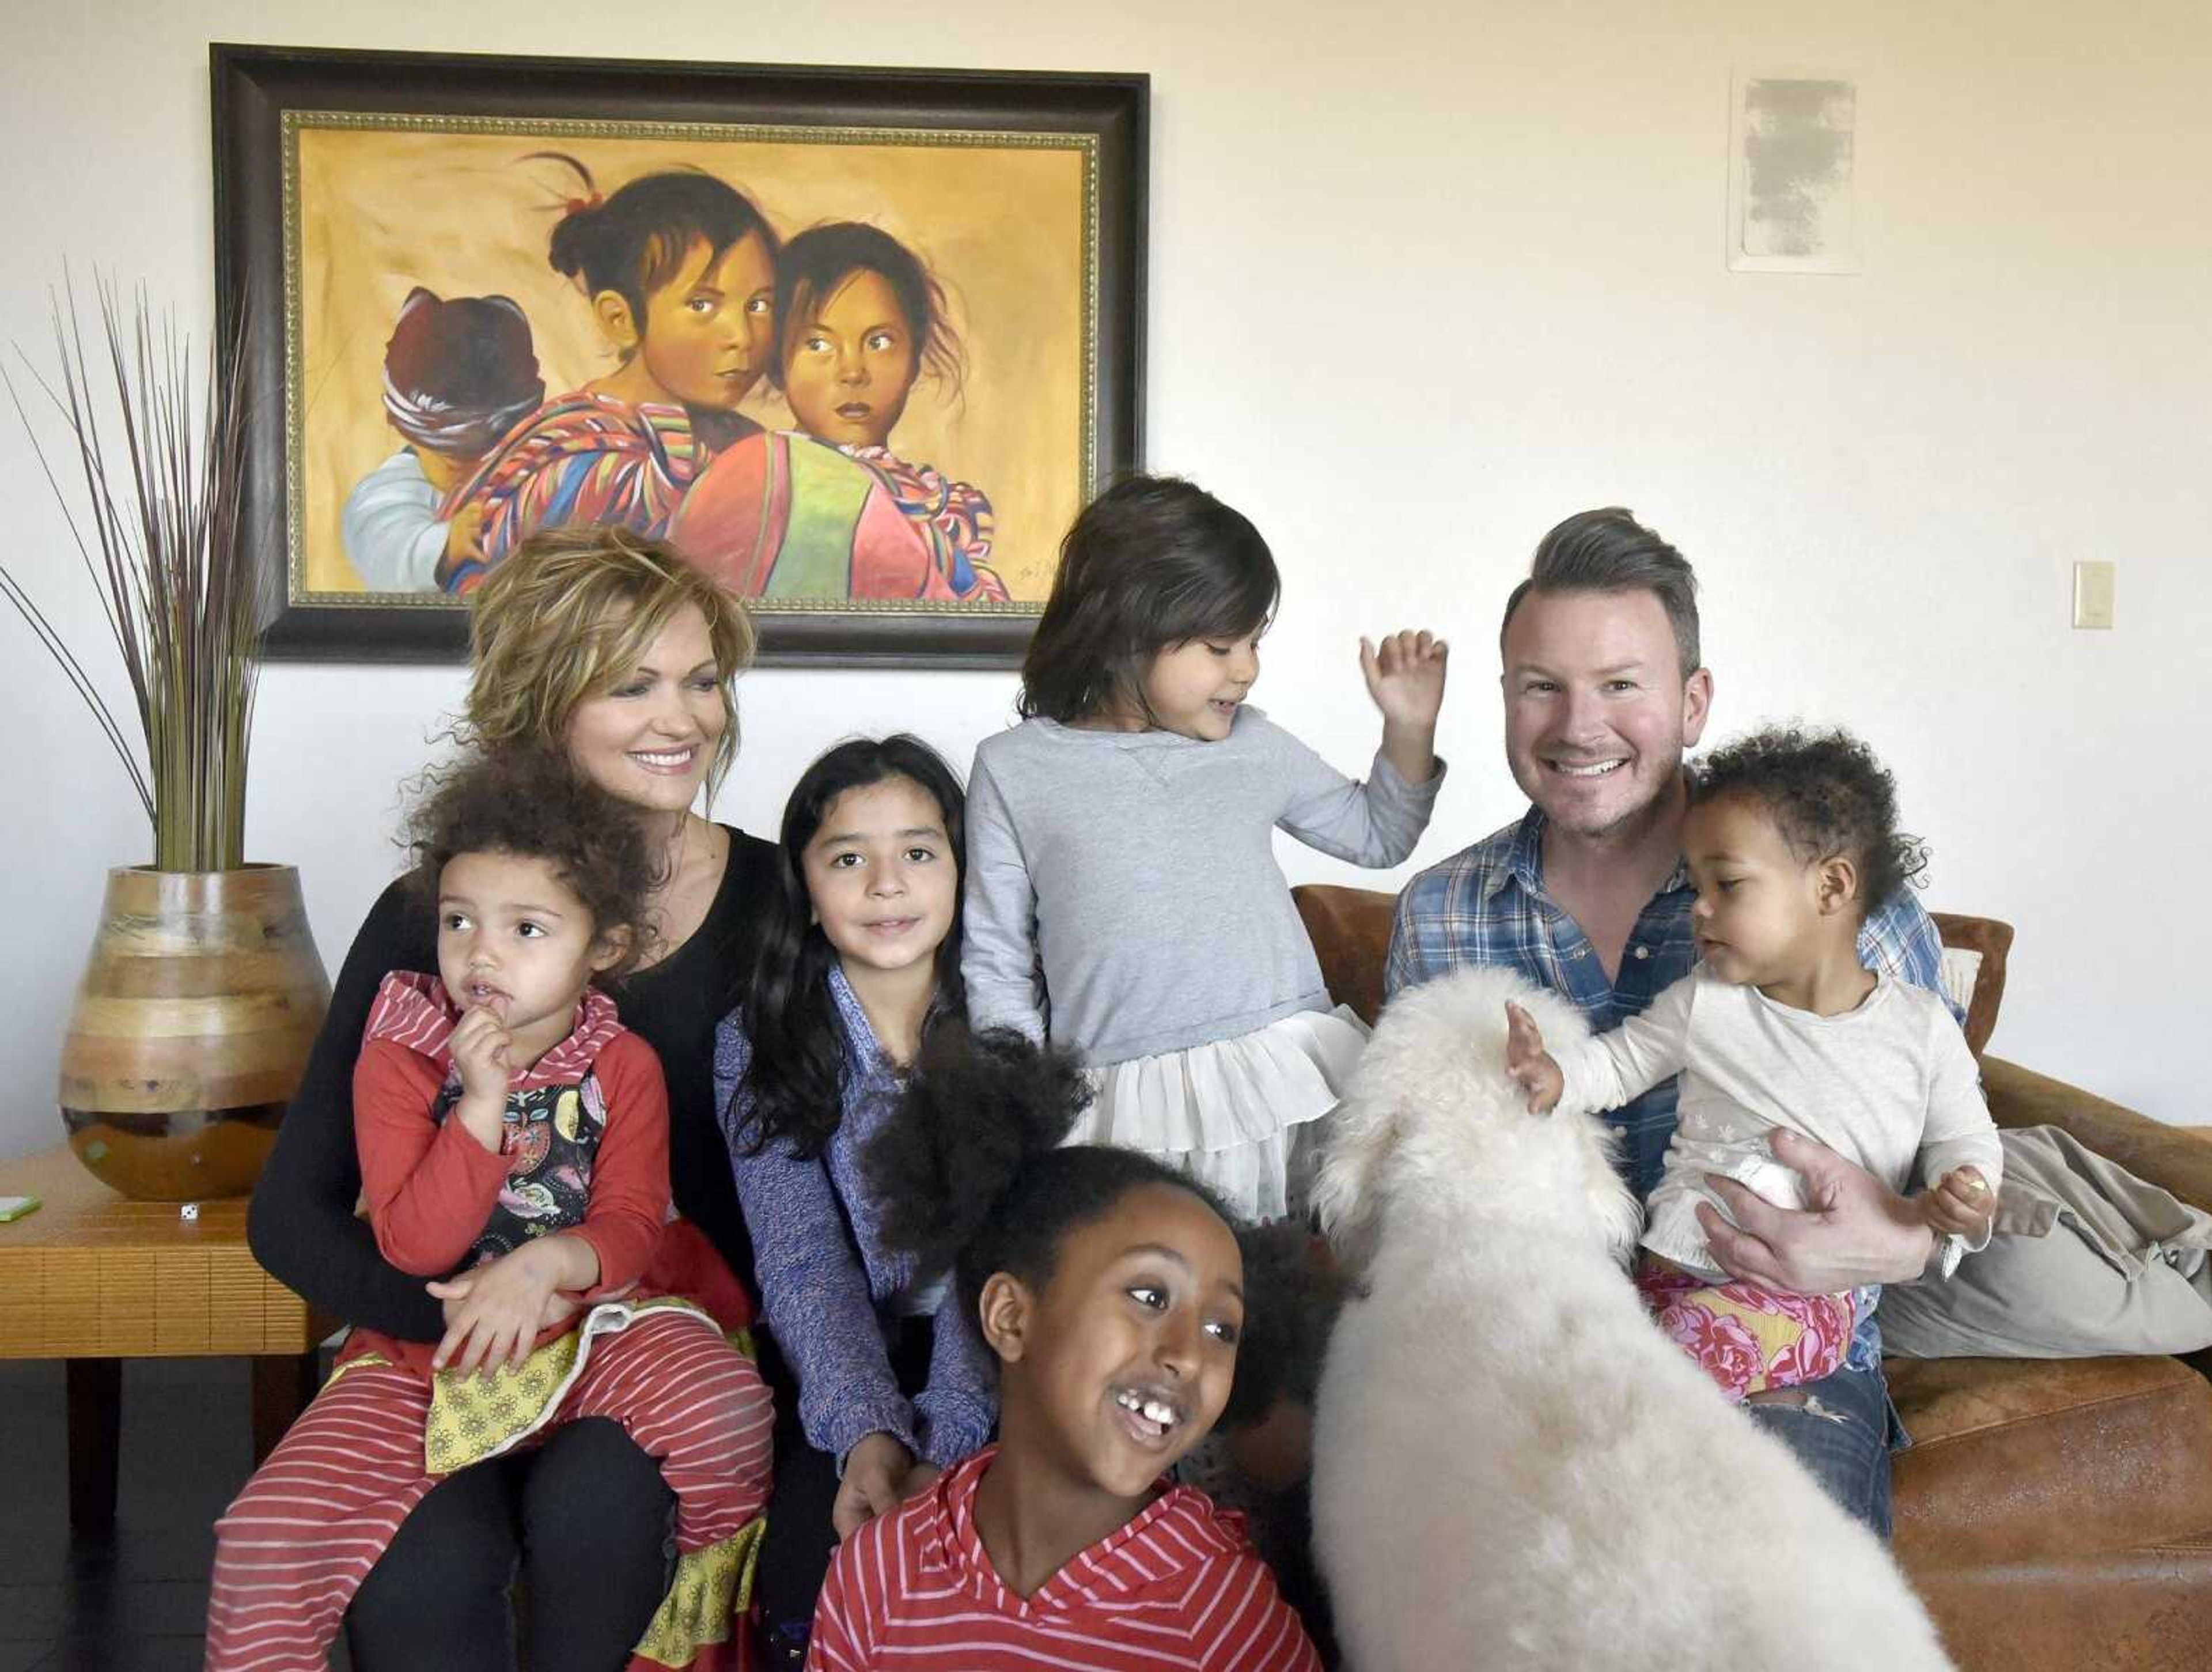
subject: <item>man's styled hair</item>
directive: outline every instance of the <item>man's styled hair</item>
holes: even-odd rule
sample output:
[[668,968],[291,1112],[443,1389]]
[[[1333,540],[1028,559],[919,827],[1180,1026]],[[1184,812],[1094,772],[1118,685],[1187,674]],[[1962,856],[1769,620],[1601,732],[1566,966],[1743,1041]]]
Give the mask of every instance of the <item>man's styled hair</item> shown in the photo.
[[1498,636],[1502,653],[1507,628],[1525,598],[1533,593],[1650,592],[1664,608],[1677,643],[1681,674],[1685,679],[1702,666],[1694,572],[1679,551],[1623,508],[1606,508],[1581,512],[1559,523],[1538,543],[1528,576],[1514,589],[1505,607]]

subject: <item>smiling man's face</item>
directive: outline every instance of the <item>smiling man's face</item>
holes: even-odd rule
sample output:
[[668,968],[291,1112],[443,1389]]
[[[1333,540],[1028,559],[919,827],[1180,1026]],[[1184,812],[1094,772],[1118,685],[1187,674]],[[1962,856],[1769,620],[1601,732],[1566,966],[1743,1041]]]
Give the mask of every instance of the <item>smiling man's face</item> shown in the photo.
[[1646,815],[1678,781],[1684,751],[1696,743],[1705,726],[1711,682],[1702,668],[1685,677],[1666,610],[1655,593],[1641,588],[1618,592],[1531,592],[1515,611],[1504,636],[1505,739],[1510,767],[1519,787],[1560,830],[1580,837],[1601,837],[1620,832]]

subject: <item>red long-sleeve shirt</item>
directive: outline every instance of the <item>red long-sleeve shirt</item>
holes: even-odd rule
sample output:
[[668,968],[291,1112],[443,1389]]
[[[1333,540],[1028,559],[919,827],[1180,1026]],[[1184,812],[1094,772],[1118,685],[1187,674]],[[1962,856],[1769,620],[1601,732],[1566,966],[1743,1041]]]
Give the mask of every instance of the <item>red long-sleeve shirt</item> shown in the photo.
[[894,1665],[902,1672],[1022,1672],[1046,1666],[1071,1672],[1319,1672],[1320,1662],[1296,1614],[1282,1599],[1270,1571],[1242,1535],[1242,1517],[1217,1511],[1206,1495],[1185,1486],[1170,1488],[1120,1530],[1079,1553],[1027,1600],[1012,1594],[1000,1581],[974,1526],[975,1493],[997,1450],[992,1447],[957,1465],[897,1511],[874,1518],[839,1546],[813,1618],[808,1672],[854,1672]]
[[[463,1262],[496,1207],[514,1158],[506,1150],[489,1151],[455,1118],[434,1123],[429,1116],[451,1067],[447,1043],[458,1018],[441,985],[427,976],[396,971],[380,988],[354,1073],[354,1114],[365,1200],[380,1250],[392,1265],[426,1278],[445,1275]],[[587,1072],[596,1077],[608,1115],[592,1162],[587,1207],[581,1222],[561,1229],[590,1243],[599,1262],[599,1282],[584,1300],[629,1287],[644,1274],[659,1244],[669,1204],[667,1094],[658,1056],[642,1039],[622,1028],[612,1001],[594,989],[586,992],[571,1035],[512,1080],[511,1091],[580,1083]],[[426,1370],[433,1345],[378,1339],[353,1345]]]

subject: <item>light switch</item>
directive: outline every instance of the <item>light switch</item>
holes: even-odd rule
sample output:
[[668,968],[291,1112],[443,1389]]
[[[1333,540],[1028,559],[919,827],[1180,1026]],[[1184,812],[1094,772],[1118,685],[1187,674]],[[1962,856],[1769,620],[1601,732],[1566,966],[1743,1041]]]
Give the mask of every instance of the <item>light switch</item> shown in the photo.
[[2075,629],[2112,629],[2114,623],[2115,563],[2108,561],[2081,561],[2074,564],[2073,624]]

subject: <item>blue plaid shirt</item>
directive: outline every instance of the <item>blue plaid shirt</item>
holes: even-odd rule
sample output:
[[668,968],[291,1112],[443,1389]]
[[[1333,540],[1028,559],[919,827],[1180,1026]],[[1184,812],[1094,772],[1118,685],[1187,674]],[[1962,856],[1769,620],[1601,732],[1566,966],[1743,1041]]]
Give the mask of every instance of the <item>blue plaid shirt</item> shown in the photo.
[[[1696,894],[1681,864],[1638,915],[1613,981],[1608,983],[1599,957],[1572,916],[1546,894],[1542,872],[1543,813],[1533,806],[1523,818],[1413,878],[1399,897],[1385,970],[1386,996],[1468,966],[1503,964],[1571,1001],[1595,1031],[1603,1032],[1644,1012],[1660,992],[1692,972],[1698,960],[1690,917]],[[1869,915],[1858,937],[1858,952],[1867,967],[1940,994],[1941,941],[1932,921],[1910,891],[1902,891]],[[1605,1117],[1621,1134],[1621,1166],[1640,1199],[1658,1183],[1676,1120],[1677,1085],[1671,1078]],[[1856,1368],[1878,1363],[1880,1336],[1872,1316],[1879,1289],[1859,1291],[1859,1325],[1848,1360]]]

